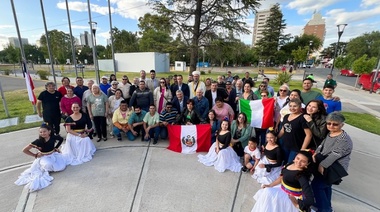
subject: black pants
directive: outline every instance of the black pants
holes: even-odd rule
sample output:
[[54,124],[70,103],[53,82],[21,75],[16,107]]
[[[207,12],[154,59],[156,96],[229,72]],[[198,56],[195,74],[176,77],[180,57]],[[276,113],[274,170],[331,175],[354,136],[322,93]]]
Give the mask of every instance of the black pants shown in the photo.
[[95,126],[96,131],[98,138],[102,138],[103,135],[103,138],[107,138],[107,134],[106,125],[107,127],[106,117],[102,116],[94,116],[93,119]]
[[60,113],[59,113],[55,115],[53,114],[43,114],[43,119],[46,124],[51,127],[53,131],[56,135],[60,133],[60,129],[61,115]]

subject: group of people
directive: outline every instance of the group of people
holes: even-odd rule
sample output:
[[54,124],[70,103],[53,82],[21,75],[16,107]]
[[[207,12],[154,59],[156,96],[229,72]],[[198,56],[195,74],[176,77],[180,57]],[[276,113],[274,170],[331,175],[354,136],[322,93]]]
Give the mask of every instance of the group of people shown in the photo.
[[[126,136],[131,142],[140,136],[142,141],[152,141],[155,145],[160,138],[165,140],[168,136],[167,126],[174,124],[186,125],[209,124],[211,128],[210,150],[207,154],[198,156],[200,162],[221,172],[228,170],[235,172],[249,172],[263,187],[255,197],[257,201],[252,211],[260,211],[268,202],[276,200],[262,199],[269,196],[261,193],[277,188],[293,197],[284,196],[290,201],[289,206],[303,210],[314,204],[321,211],[331,211],[331,186],[324,181],[322,172],[336,160],[347,170],[352,144],[350,138],[342,129],[344,117],[337,111],[341,110],[341,104],[338,97],[332,95],[337,84],[326,83],[321,93],[312,90],[313,80],[308,78],[304,79],[302,91],[296,89],[290,90],[288,84],[281,85],[277,93],[269,83],[269,78],[264,78],[257,88],[248,71],[241,80],[238,75],[232,76],[230,72],[214,81],[208,78],[204,82],[200,80],[200,71],[194,71],[185,84],[182,75],[157,79],[155,71],[151,69],[149,79],[144,71],[140,71],[140,77],[135,77],[131,83],[125,74],[119,83],[114,74],[109,77],[103,76],[99,85],[90,79],[85,87],[82,77],[77,77],[75,87],[71,85],[69,78],[63,77],[61,87],[56,90],[53,82],[46,83],[46,89],[38,96],[37,111],[47,125],[40,128],[40,138],[24,148],[24,152],[36,158],[34,164],[45,173],[63,170],[67,164],[76,165],[89,161],[96,150],[91,138],[97,136],[97,142],[106,141],[109,133],[120,141]],[[248,122],[247,114],[239,110],[239,100],[258,100],[267,98],[275,98],[275,106],[273,128],[267,129],[252,128]],[[58,133],[62,117],[65,122],[65,127],[68,134],[62,151],[58,149],[62,142]],[[319,152],[326,157],[313,167],[314,156]],[[62,157],[63,163],[54,164],[60,160],[48,160],[50,157]],[[17,184],[25,183],[21,176]],[[37,153],[29,150],[36,147]],[[314,154],[306,149],[316,150]],[[28,174],[27,170],[22,175]],[[312,175],[313,181],[309,182]]]

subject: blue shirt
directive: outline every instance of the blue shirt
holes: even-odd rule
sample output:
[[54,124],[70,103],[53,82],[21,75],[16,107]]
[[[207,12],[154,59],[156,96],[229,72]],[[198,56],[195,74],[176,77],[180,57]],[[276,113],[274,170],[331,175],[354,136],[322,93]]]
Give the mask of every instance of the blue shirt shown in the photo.
[[106,95],[107,95],[107,91],[111,86],[111,85],[107,83],[107,84],[100,83],[99,88],[100,86],[101,91]]
[[73,90],[74,94],[80,98],[82,101],[83,93],[90,88],[87,88],[89,87],[83,85],[82,87],[76,86]]
[[333,99],[328,99],[330,100],[325,99],[323,96],[319,96],[317,99],[322,101],[324,104],[327,114],[328,114],[335,111],[340,111],[342,110],[341,103],[340,101],[333,101]]
[[200,116],[204,119],[206,119],[207,116],[209,111],[209,103],[207,99],[203,95],[202,97],[199,101],[198,97],[194,97],[193,99],[195,104],[194,107],[195,107],[195,111],[197,111]]
[[143,122],[143,120],[147,112],[143,110],[141,110],[141,114],[138,115],[134,112],[133,111],[128,121],[128,124],[133,125],[131,124],[136,123]]

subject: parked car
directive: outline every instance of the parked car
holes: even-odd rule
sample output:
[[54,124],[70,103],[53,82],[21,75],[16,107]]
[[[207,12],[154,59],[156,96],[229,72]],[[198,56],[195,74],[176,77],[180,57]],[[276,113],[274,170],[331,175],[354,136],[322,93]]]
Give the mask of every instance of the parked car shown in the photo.
[[354,72],[354,71],[346,69],[342,69],[340,72],[340,76],[341,75],[349,77],[352,77],[357,76]]
[[[371,89],[373,80],[376,74],[376,70],[374,70],[369,74],[361,74],[359,79],[359,83],[358,83],[361,89],[365,90],[369,90]],[[378,72],[377,75],[375,83],[373,88],[373,92],[380,93],[380,72]]]
[[[79,68],[85,68],[85,65],[81,64],[77,64],[76,67]],[[74,68],[76,66],[71,66]]]

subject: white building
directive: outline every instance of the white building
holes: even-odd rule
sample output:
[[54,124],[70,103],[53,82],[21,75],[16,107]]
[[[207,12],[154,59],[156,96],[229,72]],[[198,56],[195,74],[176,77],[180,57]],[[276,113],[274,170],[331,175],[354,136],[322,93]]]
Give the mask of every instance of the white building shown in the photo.
[[267,10],[258,11],[257,13],[256,13],[254,25],[252,41],[252,46],[254,47],[259,40],[263,37],[263,31],[265,30],[265,26],[268,18],[270,17],[271,13],[269,9]]
[[[16,37],[9,37],[8,40],[10,45],[14,46],[16,48],[20,48],[20,44],[18,38]],[[29,44],[28,39],[26,38],[21,38],[21,41],[23,45],[25,45]]]

